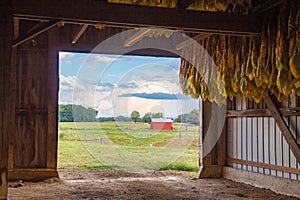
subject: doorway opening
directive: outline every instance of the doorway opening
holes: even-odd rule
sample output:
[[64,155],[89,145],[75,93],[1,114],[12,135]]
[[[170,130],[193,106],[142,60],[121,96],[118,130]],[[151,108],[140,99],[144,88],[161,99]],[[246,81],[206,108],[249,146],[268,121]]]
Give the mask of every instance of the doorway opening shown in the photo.
[[58,168],[87,169],[112,168],[129,169],[147,169],[151,170],[164,169],[191,171],[198,171],[199,150],[198,146],[199,136],[199,102],[182,94],[178,78],[180,63],[180,58],[176,58],[141,56],[100,54],[91,54],[68,52],[59,52],[59,97]]

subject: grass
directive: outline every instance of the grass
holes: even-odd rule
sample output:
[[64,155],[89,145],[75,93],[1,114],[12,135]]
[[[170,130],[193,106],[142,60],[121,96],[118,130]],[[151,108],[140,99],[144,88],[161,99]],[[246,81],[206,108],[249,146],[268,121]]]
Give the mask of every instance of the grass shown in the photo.
[[81,142],[77,141],[64,141],[60,139],[58,143],[58,168],[62,169],[67,168],[74,168],[76,169],[93,167],[94,168],[101,168],[102,164],[100,163],[92,156],[90,154]]
[[[198,171],[198,147],[197,143],[198,139],[198,127],[194,126],[183,127],[175,126],[173,131],[156,131],[150,130],[148,124],[138,123],[137,124],[127,123],[103,122],[101,123],[59,123],[60,131],[59,129],[58,168],[61,169],[67,168],[80,169],[91,169],[110,168],[123,167],[123,165],[141,165],[141,167],[150,169],[154,168],[190,171]],[[192,145],[186,146],[185,142],[189,142]],[[101,163],[102,160],[106,161]]]

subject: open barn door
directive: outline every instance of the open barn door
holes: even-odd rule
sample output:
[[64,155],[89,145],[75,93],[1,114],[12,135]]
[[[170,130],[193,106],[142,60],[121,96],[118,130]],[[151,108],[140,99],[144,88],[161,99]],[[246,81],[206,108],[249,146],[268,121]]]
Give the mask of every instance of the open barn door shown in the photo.
[[[15,134],[10,138],[9,172],[8,177],[12,180],[16,179],[29,180],[43,179],[58,176],[56,169],[57,151],[57,92],[58,84],[57,63],[58,53],[53,49],[55,33],[51,34],[47,33],[26,41],[14,48],[12,57],[13,63],[13,68],[16,74],[13,78],[15,83],[13,86],[16,95],[14,129]],[[15,30],[23,30],[28,30],[28,27],[24,27],[15,20]],[[18,39],[22,37],[23,32],[20,31]]]

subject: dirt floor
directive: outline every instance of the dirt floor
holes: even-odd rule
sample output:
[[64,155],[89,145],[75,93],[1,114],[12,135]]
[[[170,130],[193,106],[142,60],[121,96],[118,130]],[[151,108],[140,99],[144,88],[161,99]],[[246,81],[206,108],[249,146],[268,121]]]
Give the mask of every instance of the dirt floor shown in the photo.
[[51,179],[44,181],[35,183],[27,182],[14,182],[10,183],[9,192],[9,199],[14,200],[46,200],[55,199],[60,200],[98,199],[123,199],[121,200],[149,199],[153,200],[160,199],[170,199],[190,200],[195,199],[199,200],[203,199],[207,200],[212,199],[278,199],[287,200],[295,198],[279,195],[268,190],[256,188],[245,184],[237,183],[223,179],[193,179],[189,173],[185,172],[163,171],[140,172],[136,173],[113,170],[104,169],[100,170],[79,171],[65,170],[59,171],[60,179]]

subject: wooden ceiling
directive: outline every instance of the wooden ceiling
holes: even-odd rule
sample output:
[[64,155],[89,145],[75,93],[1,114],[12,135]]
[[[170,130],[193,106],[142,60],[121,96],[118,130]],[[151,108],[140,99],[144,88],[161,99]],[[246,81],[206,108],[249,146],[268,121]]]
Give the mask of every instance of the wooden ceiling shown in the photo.
[[[261,21],[259,18],[259,14],[281,3],[281,0],[269,0],[262,3],[253,3],[259,1],[255,0],[251,0],[251,12],[244,14],[230,13],[228,8],[234,6],[236,7],[241,4],[228,4],[224,12],[217,12],[203,11],[199,6],[199,1],[185,0],[180,0],[176,1],[175,7],[168,8],[152,6],[146,6],[131,4],[112,3],[101,0],[67,0],[61,1],[43,0],[39,1],[33,0],[13,0],[13,11],[14,17],[18,19],[35,20],[54,23],[56,21],[63,21],[67,23],[92,24],[103,24],[107,26],[136,27],[147,27],[151,26],[168,28],[188,32],[205,32],[227,34],[238,34],[242,35],[249,34],[260,34]],[[232,2],[244,2],[239,0],[226,0]],[[176,0],[160,0],[157,2],[174,1]],[[110,0],[116,1],[125,2],[120,0]],[[141,2],[136,0],[129,0],[132,1]],[[215,0],[218,2],[222,0]],[[211,0],[209,2],[215,2]]]
[[127,4],[139,5],[150,6],[170,8],[185,9],[191,10],[206,11],[217,12],[240,13],[246,14],[255,13],[259,12],[263,12],[283,2],[282,1],[276,0],[108,0],[108,2]]
[[[61,1],[45,0],[38,1],[34,0],[13,0],[13,9],[15,36],[14,47],[50,29],[55,26],[62,26],[65,24],[77,24],[82,27],[74,38],[71,44],[75,44],[90,24],[100,30],[105,27],[118,27],[125,28],[148,27],[158,27],[171,29],[180,31],[192,37],[205,37],[212,33],[238,35],[257,35],[261,34],[261,23],[260,14],[281,4],[283,0],[269,0],[265,1],[261,0],[107,0],[65,0]],[[32,27],[25,31],[20,29],[20,24],[30,24],[25,27]],[[175,48],[181,48],[189,43],[184,43]]]

